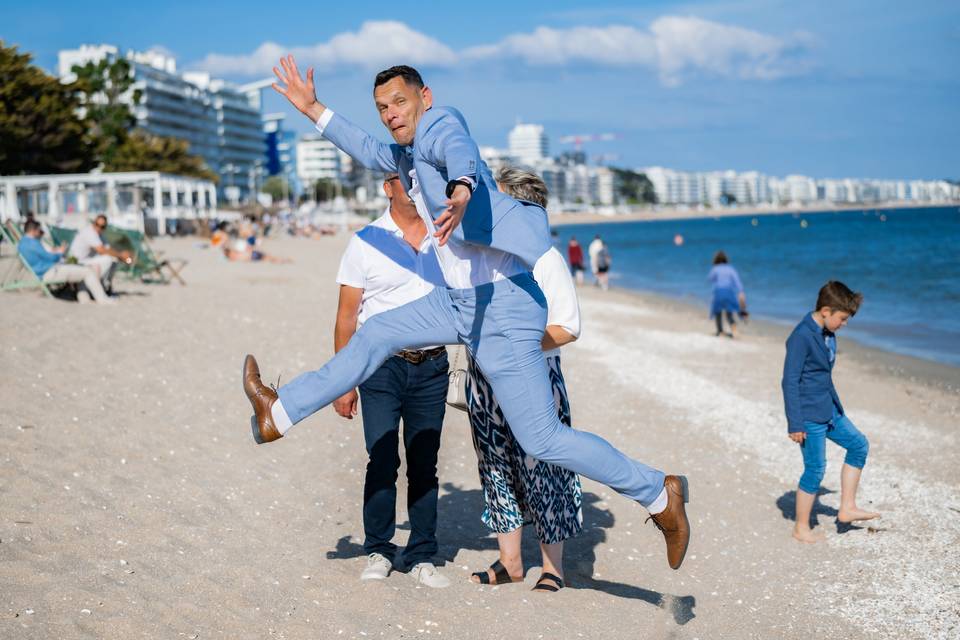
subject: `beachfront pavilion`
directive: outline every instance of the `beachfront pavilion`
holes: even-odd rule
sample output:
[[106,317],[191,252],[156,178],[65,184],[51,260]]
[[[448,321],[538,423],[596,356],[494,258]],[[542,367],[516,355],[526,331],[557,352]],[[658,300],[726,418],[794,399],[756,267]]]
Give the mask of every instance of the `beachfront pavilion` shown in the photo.
[[58,226],[78,228],[96,215],[105,214],[112,224],[146,233],[163,235],[182,221],[206,220],[216,216],[217,197],[215,184],[208,180],[155,172],[117,172],[80,174],[0,176],[0,220],[21,219],[29,212],[39,219]]

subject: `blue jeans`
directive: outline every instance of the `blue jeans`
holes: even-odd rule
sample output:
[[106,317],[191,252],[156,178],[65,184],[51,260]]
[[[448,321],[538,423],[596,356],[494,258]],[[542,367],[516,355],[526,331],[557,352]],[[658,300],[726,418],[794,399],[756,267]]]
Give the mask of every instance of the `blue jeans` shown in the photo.
[[364,549],[367,554],[379,553],[393,561],[398,547],[392,542],[396,523],[396,483],[400,460],[398,453],[400,422],[402,418],[408,484],[407,501],[411,533],[402,555],[403,562],[408,566],[431,560],[437,551],[436,531],[438,490],[437,459],[445,410],[448,367],[447,355],[443,355],[415,365],[397,356],[390,358],[360,386],[361,408],[366,447],[369,457],[365,475],[363,517],[365,537]]
[[547,364],[540,345],[546,322],[546,303],[541,290],[528,272],[515,277],[469,289],[438,288],[420,299],[370,318],[354,335],[346,346],[320,369],[300,375],[279,390],[280,402],[295,425],[370,377],[390,355],[402,349],[463,342],[491,385],[504,416],[522,449],[533,458],[556,465],[599,482],[647,507],[663,492],[665,474],[625,455],[599,436],[562,425],[557,414]]
[[845,415],[836,414],[829,423],[804,422],[806,437],[801,447],[804,463],[804,471],[799,482],[799,488],[805,492],[814,495],[818,493],[826,467],[825,447],[827,438],[847,450],[844,463],[862,470],[866,462],[869,448],[868,440]]

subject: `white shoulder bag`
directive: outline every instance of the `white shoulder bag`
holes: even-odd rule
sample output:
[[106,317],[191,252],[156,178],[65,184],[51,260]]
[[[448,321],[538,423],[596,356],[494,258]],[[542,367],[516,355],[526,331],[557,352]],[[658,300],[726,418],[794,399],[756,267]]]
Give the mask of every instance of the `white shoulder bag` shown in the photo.
[[[462,344],[451,347],[454,352],[453,364],[449,373],[446,402],[450,407],[467,412],[466,393],[466,383],[467,377],[465,348]],[[463,361],[463,367],[459,364]]]

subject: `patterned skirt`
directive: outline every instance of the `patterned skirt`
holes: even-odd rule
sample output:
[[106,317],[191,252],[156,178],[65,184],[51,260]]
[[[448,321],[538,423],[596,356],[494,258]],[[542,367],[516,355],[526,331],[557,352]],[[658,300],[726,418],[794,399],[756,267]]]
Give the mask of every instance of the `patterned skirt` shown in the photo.
[[[481,520],[496,533],[508,533],[533,522],[540,542],[547,544],[557,543],[579,534],[582,529],[582,492],[579,476],[563,468],[536,460],[527,455],[515,439],[486,380],[472,358],[468,358],[466,398],[474,445],[477,453],[479,474],[486,504]],[[558,356],[550,356],[547,360],[558,415],[562,423],[569,427],[571,422],[569,403]]]

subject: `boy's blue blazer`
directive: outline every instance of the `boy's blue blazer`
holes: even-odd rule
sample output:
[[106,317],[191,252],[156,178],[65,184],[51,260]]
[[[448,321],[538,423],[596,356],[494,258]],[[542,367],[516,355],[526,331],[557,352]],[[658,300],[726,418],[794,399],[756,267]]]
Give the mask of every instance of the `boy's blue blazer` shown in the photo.
[[805,431],[804,422],[827,423],[834,417],[834,408],[842,415],[844,411],[832,380],[833,363],[825,342],[825,330],[818,325],[810,313],[795,328],[786,341],[786,354],[783,371],[782,388],[789,433]]
[[416,170],[425,201],[434,220],[446,209],[446,185],[451,180],[468,176],[476,180],[476,188],[470,200],[461,224],[454,232],[454,237],[467,242],[488,246],[516,255],[531,268],[541,256],[551,248],[549,225],[545,210],[534,205],[525,206],[514,199],[500,192],[486,164],[481,160],[478,147],[471,137],[463,116],[456,109],[449,107],[433,107],[425,112],[418,123],[414,141],[411,147],[383,143],[335,112],[323,131],[324,137],[369,169],[387,172],[397,172],[406,190],[411,188],[409,173],[411,168]]

